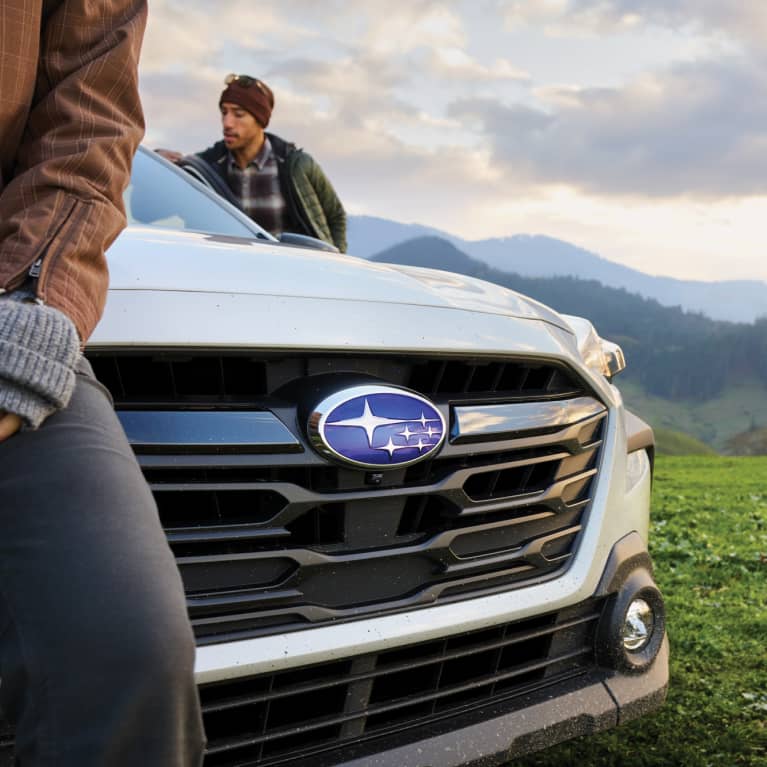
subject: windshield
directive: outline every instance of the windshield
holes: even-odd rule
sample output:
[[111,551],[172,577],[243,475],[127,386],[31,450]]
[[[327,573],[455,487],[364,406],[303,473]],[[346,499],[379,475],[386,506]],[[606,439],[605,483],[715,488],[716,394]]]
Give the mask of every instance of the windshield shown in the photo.
[[241,221],[238,215],[225,203],[202,189],[188,175],[169,166],[148,150],[140,148],[134,159],[131,181],[125,192],[124,199],[129,224],[249,238],[262,236],[271,239],[267,234],[261,232],[257,224]]

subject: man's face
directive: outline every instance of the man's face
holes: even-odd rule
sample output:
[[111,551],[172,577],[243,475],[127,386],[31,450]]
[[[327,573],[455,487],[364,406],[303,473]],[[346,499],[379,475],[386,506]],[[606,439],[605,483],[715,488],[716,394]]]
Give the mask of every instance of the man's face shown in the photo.
[[237,104],[226,102],[222,102],[220,108],[224,142],[229,150],[237,150],[249,146],[253,143],[260,143],[263,138],[263,129],[252,114]]

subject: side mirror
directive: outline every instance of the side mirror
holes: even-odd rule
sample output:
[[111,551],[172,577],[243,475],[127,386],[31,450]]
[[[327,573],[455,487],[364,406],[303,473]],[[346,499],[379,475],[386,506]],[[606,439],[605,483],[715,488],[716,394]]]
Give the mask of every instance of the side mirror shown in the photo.
[[317,238],[301,234],[289,232],[283,232],[279,237],[279,241],[284,244],[306,248],[319,250],[336,253],[340,252],[337,247]]

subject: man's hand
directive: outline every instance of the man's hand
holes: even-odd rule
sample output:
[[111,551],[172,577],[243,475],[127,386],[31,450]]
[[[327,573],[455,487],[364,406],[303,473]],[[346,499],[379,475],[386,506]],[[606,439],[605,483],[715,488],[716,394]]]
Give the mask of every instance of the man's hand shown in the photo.
[[159,148],[154,151],[160,155],[171,162],[176,163],[185,155],[177,151]]
[[17,432],[20,428],[22,424],[21,418],[17,415],[0,411],[0,443]]

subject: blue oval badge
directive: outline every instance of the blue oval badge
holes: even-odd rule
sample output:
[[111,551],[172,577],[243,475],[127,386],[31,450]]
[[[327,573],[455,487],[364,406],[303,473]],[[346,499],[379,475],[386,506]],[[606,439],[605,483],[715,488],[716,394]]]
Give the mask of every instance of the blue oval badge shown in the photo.
[[433,455],[441,446],[445,437],[445,421],[437,408],[424,397],[406,390],[387,386],[361,385],[339,391],[319,403],[309,418],[308,431],[311,441],[319,452],[355,466],[373,469],[382,469],[407,466]]

